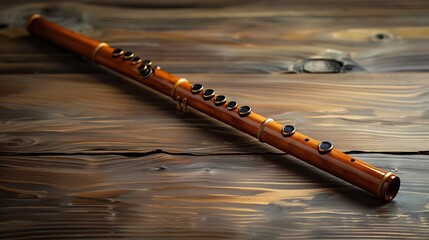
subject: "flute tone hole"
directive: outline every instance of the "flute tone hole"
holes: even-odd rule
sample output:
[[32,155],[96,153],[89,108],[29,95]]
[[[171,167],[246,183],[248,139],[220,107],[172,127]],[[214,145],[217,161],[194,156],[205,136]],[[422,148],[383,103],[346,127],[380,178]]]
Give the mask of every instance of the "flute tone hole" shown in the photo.
[[355,162],[355,159],[352,158],[350,161],[353,162]]
[[307,138],[303,141],[308,142],[310,140]]

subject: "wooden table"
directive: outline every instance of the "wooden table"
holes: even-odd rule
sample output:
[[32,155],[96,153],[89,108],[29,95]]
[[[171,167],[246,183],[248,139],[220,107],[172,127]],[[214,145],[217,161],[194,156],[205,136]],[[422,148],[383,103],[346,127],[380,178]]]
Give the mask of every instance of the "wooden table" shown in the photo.
[[[98,2],[90,0],[72,3],[53,1],[11,1],[3,4],[0,13],[0,229],[0,239],[126,238],[131,239],[264,239],[333,238],[374,239],[429,238],[429,53],[429,2],[425,1],[287,1],[207,1],[194,3],[189,0],[140,2],[135,0]],[[176,116],[174,101],[108,72],[56,46],[27,35],[24,29],[25,17],[34,12],[41,13],[50,20],[113,46],[131,50],[143,58],[151,58],[155,65],[191,81],[200,83],[252,107],[257,112],[280,122],[294,124],[298,130],[317,139],[332,141],[337,148],[383,169],[395,172],[402,180],[401,190],[393,202],[383,205],[367,193],[191,109],[185,116]]]

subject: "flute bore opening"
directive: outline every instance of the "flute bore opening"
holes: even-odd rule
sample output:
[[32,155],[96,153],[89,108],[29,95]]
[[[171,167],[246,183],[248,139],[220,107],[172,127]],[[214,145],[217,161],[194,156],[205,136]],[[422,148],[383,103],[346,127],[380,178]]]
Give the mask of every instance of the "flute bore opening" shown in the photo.
[[394,199],[398,192],[400,187],[400,178],[395,176],[392,180],[388,187],[387,188],[385,195],[385,200],[388,202]]

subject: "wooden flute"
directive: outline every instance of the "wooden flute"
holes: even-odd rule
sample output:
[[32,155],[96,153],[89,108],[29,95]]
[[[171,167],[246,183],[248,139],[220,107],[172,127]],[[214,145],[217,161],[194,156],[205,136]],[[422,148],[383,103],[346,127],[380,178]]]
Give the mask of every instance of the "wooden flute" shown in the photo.
[[91,61],[111,69],[172,98],[177,103],[177,111],[186,111],[187,105],[221,121],[254,137],[258,138],[260,142],[264,142],[350,183],[378,197],[381,201],[388,202],[395,198],[400,187],[400,178],[393,173],[382,170],[333,148],[333,144],[329,142],[320,142],[296,131],[294,126],[290,125],[283,126],[271,119],[262,116],[252,111],[249,106],[240,106],[234,101],[228,101],[224,95],[217,95],[213,89],[206,89],[200,84],[191,84],[188,80],[174,76],[156,67],[152,67],[151,62],[135,56],[132,52],[112,48],[104,42],[99,42],[64,28],[52,22],[45,19],[40,14],[32,14],[27,21],[27,29],[30,34],[40,37],[82,56]]

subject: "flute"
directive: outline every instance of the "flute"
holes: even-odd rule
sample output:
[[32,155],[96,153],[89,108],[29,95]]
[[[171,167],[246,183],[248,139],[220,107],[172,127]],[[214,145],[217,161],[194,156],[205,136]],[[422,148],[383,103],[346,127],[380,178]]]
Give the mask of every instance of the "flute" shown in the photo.
[[177,77],[166,72],[157,67],[152,67],[151,62],[140,58],[130,51],[125,51],[119,48],[113,49],[106,43],[96,41],[87,37],[71,31],[45,19],[40,14],[32,14],[27,21],[27,29],[30,34],[40,37],[82,56],[91,61],[111,69],[172,98],[177,104],[177,111],[185,112],[188,106],[200,111],[252,136],[258,138],[260,142],[264,142],[358,187],[372,194],[384,202],[388,202],[395,198],[400,188],[400,178],[391,172],[387,172],[346,154],[334,148],[332,143],[326,141],[320,142],[301,133],[297,132],[293,125],[287,125],[283,126],[272,119],[264,117],[252,111],[251,107],[245,105],[241,106],[235,101],[228,101],[224,95],[218,94],[212,89],[206,89],[200,84],[192,84],[186,79]]

